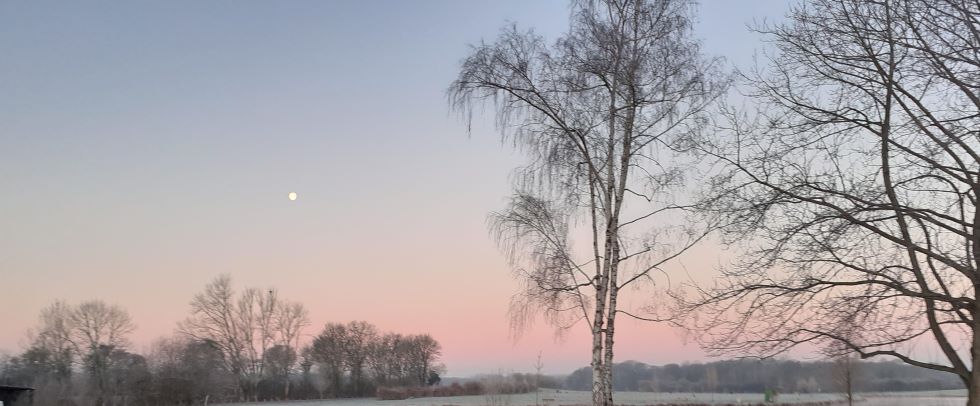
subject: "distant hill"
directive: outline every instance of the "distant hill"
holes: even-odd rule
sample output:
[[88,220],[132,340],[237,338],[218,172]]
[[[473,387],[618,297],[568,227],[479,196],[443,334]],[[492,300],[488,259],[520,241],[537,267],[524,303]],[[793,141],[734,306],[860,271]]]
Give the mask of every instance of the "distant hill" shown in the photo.
[[[628,361],[615,364],[613,370],[614,391],[680,392],[761,392],[768,388],[776,389],[785,393],[804,393],[837,392],[839,387],[840,368],[831,362],[804,362],[789,360],[728,360],[706,363],[667,364],[660,367],[633,361]],[[965,386],[955,375],[913,367],[896,361],[874,362],[856,360],[853,382],[858,392],[908,391],[961,389]],[[584,367],[573,372],[564,381],[564,388],[572,390],[591,390],[592,368]]]

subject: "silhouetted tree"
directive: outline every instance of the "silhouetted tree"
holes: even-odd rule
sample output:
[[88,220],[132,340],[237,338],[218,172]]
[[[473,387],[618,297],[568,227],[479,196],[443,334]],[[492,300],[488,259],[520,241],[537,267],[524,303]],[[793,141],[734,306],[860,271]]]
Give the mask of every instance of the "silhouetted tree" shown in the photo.
[[42,309],[39,318],[39,326],[33,331],[29,332],[31,347],[40,354],[44,354],[45,363],[55,379],[61,382],[66,382],[70,379],[73,365],[78,355],[78,350],[73,341],[72,307],[66,303],[61,301],[56,302]]
[[[704,213],[715,222],[728,224],[727,241],[741,243],[746,255],[715,286],[703,288],[689,303],[699,316],[691,325],[701,343],[717,352],[763,355],[780,354],[799,344],[826,346],[834,342],[864,358],[880,356],[893,357],[911,365],[956,374],[969,389],[969,406],[980,406],[980,376],[972,368],[980,362],[980,271],[980,210],[976,210],[980,192],[980,136],[980,18],[980,2],[964,0],[810,0],[793,7],[786,23],[761,29],[775,47],[768,69],[746,74],[748,94],[759,108],[738,113],[729,108],[718,132],[697,144],[709,163],[721,167],[720,175],[711,180]],[[945,360],[924,360],[908,350],[919,342],[937,346]],[[855,334],[846,334],[853,325],[861,327]]]
[[352,393],[356,396],[361,396],[366,383],[364,373],[365,367],[367,364],[371,349],[378,336],[377,328],[369,323],[362,321],[353,321],[348,323],[345,330],[345,334],[342,341],[342,349],[344,353],[343,359],[350,374],[350,378],[352,389]]
[[404,349],[407,344],[406,338],[400,334],[392,333],[387,333],[378,337],[370,348],[370,355],[367,359],[375,381],[379,386],[395,384],[396,385],[404,385],[409,383],[401,381],[406,367],[406,351]]
[[303,350],[310,361],[316,363],[328,390],[336,397],[344,393],[357,396],[375,393],[375,388],[385,386],[400,386],[423,387],[428,385],[433,373],[439,374],[443,372],[443,366],[437,363],[441,354],[441,345],[428,334],[405,336],[393,333],[380,334],[375,326],[362,321],[354,321],[346,324],[328,323],[320,334],[315,337],[311,345]]
[[302,332],[310,323],[308,312],[302,303],[294,302],[281,302],[276,310],[275,327],[278,336],[276,347],[280,347],[284,352],[293,354],[293,356],[279,359],[286,362],[277,365],[277,370],[283,374],[283,378],[285,382],[284,391],[284,398],[289,400],[290,389],[291,385],[290,374],[294,367],[298,359],[297,355],[300,350],[300,346],[299,342]]
[[346,326],[342,324],[331,323],[326,325],[321,333],[315,337],[311,346],[311,359],[317,363],[320,367],[320,371],[326,381],[328,389],[334,397],[340,397],[342,389],[344,370],[346,364],[344,347],[343,346],[346,339]]
[[89,374],[90,389],[97,405],[109,404],[114,391],[111,386],[109,369],[113,366],[115,351],[122,351],[128,342],[126,337],[136,328],[128,313],[121,307],[114,305],[109,305],[99,300],[93,300],[81,304],[71,309],[70,318],[71,338],[77,353],[81,354],[85,370]]
[[[225,369],[238,377],[240,398],[245,399],[249,398],[256,399],[259,381],[264,377],[266,364],[263,358],[269,348],[275,345],[281,345],[295,349],[300,332],[308,323],[306,312],[301,305],[280,300],[275,289],[263,290],[248,288],[237,294],[232,287],[230,277],[224,274],[208,284],[203,292],[196,295],[191,302],[191,315],[177,327],[185,335],[197,341],[212,343],[221,351]],[[288,385],[283,389],[288,393]],[[285,371],[288,380],[288,367]]]
[[402,347],[407,353],[406,355],[408,372],[414,376],[418,385],[426,385],[430,375],[436,367],[436,363],[441,354],[441,345],[433,338],[427,334],[422,334],[409,337],[406,346]]
[[290,371],[297,361],[298,357],[297,353],[292,347],[284,345],[276,345],[266,350],[263,358],[266,365],[266,372],[277,382],[282,385],[284,391],[282,394],[284,399],[288,399],[289,393],[289,379]]
[[[492,229],[501,247],[506,251],[524,288],[513,299],[511,309],[516,332],[540,311],[554,325],[563,330],[584,319],[592,333],[593,401],[595,405],[611,405],[613,348],[616,316],[633,314],[618,305],[618,293],[626,286],[651,280],[652,274],[704,237],[706,230],[681,227],[677,212],[688,207],[676,190],[682,185],[683,172],[671,156],[702,125],[705,107],[722,93],[725,81],[712,63],[701,57],[698,43],[691,38],[693,1],[685,0],[598,0],[574,2],[570,30],[550,47],[540,36],[508,26],[494,43],[477,45],[462,63],[459,75],[449,89],[450,104],[469,118],[473,104],[493,99],[502,136],[529,154],[532,161],[517,178],[515,194],[506,210],[492,215]],[[573,250],[569,230],[576,219],[584,219],[588,229],[587,254]]]

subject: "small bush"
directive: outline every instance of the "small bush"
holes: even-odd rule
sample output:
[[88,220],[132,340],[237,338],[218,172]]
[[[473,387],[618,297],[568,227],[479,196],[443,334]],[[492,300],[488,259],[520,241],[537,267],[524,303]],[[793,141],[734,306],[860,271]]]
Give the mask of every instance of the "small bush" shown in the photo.
[[412,398],[433,397],[444,397],[481,395],[485,393],[485,387],[481,383],[471,381],[464,384],[454,383],[450,385],[444,386],[412,387],[379,387],[376,391],[376,397],[381,400],[399,400]]
[[481,395],[485,393],[485,389],[481,383],[474,381],[468,381],[463,386],[464,394],[473,396],[477,395]]

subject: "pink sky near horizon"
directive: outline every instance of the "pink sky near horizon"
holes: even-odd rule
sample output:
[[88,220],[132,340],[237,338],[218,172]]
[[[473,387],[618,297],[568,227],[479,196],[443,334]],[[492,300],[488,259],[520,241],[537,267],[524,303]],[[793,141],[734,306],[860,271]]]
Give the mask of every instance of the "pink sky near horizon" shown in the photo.
[[[486,230],[487,213],[502,208],[511,191],[508,175],[525,160],[500,142],[489,115],[478,118],[469,137],[464,123],[448,111],[444,94],[470,44],[493,38],[506,21],[514,21],[554,40],[567,26],[566,0],[478,2],[436,0],[425,2],[291,2],[279,7],[263,2],[74,3],[0,2],[0,139],[0,303],[0,352],[18,353],[41,308],[59,299],[74,303],[97,298],[127,309],[137,325],[131,348],[145,352],[155,339],[172,334],[177,323],[188,315],[190,298],[217,275],[230,274],[236,287],[277,288],[283,298],[305,303],[313,322],[306,334],[316,334],[326,322],[367,321],[386,331],[432,334],[442,345],[449,377],[504,371],[530,371],[539,350],[547,373],[566,373],[589,364],[588,328],[580,325],[556,342],[552,329],[540,322],[519,341],[511,341],[506,307],[518,285]],[[704,51],[745,67],[761,44],[744,26],[754,19],[778,19],[788,6],[785,0],[738,2],[705,0],[695,35],[704,40]],[[703,352],[674,329],[661,325],[623,320],[618,328],[617,359],[660,364],[704,359]],[[709,279],[719,262],[720,248],[708,243],[675,269]],[[625,305],[637,308],[649,303],[643,291],[629,291]]]
[[[465,376],[482,373],[530,371],[537,354],[541,351],[546,373],[566,373],[588,364],[591,343],[586,326],[579,324],[558,338],[552,328],[539,320],[519,338],[512,338],[507,313],[508,301],[518,285],[492,243],[477,252],[487,265],[470,263],[464,258],[448,257],[467,271],[458,273],[439,265],[439,261],[416,257],[422,268],[430,271],[395,274],[383,273],[380,268],[397,265],[384,261],[355,273],[319,271],[313,261],[300,261],[304,265],[286,266],[280,271],[268,272],[257,262],[252,265],[236,264],[237,271],[229,272],[236,287],[276,288],[283,299],[302,302],[309,309],[312,323],[305,331],[306,342],[328,322],[369,321],[381,330],[406,334],[429,333],[441,343],[449,376]],[[33,326],[39,309],[57,298],[73,303],[95,298],[119,305],[128,310],[138,326],[131,338],[131,348],[142,353],[148,353],[154,340],[174,334],[177,322],[188,315],[190,298],[215,276],[202,273],[180,280],[172,279],[162,265],[155,276],[110,272],[94,287],[77,289],[92,281],[82,274],[67,275],[60,286],[34,288],[47,294],[27,300],[29,306],[4,307],[3,318],[10,325]],[[654,323],[634,321],[621,316],[617,336],[617,359],[659,364],[701,360],[704,356],[696,345],[684,343],[682,331]],[[10,334],[5,331],[0,348],[16,353],[26,344],[23,332]],[[625,291],[621,304],[634,309],[648,302],[646,291]],[[226,259],[232,262],[255,261],[236,257]],[[306,278],[315,279],[318,283],[295,282]],[[181,298],[170,292],[187,292]],[[265,260],[274,263],[278,255]],[[476,234],[484,234],[484,230],[474,230]],[[134,288],[120,290],[120,285]],[[406,286],[414,286],[406,293]]]

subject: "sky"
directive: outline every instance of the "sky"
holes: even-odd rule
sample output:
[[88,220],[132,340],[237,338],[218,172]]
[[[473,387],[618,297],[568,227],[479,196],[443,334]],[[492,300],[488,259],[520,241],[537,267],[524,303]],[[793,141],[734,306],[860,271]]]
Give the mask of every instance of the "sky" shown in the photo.
[[[155,339],[173,334],[177,322],[188,316],[190,298],[216,276],[229,273],[237,287],[277,288],[283,298],[303,302],[311,313],[313,335],[327,322],[368,321],[386,331],[432,334],[443,346],[443,360],[451,377],[498,371],[530,371],[540,351],[546,373],[565,373],[589,363],[589,335],[582,325],[557,340],[551,328],[539,323],[518,340],[511,339],[506,308],[518,285],[486,230],[487,213],[502,208],[511,191],[509,175],[524,159],[500,141],[489,116],[477,117],[471,132],[447,107],[445,92],[470,44],[492,39],[507,21],[532,28],[552,41],[567,28],[568,2],[556,0],[372,1],[0,2],[0,287],[0,351],[20,352],[41,308],[59,299],[74,303],[96,298],[127,308],[138,326],[131,339],[134,350],[146,350]],[[724,56],[731,66],[748,66],[763,43],[745,25],[757,19],[779,20],[788,7],[786,0],[702,1],[696,33],[708,55]],[[705,355],[680,332],[657,324],[624,321],[617,326],[617,357],[656,364],[701,360]],[[698,251],[688,270],[709,274],[716,247]],[[627,306],[643,306],[643,291],[628,293]]]

